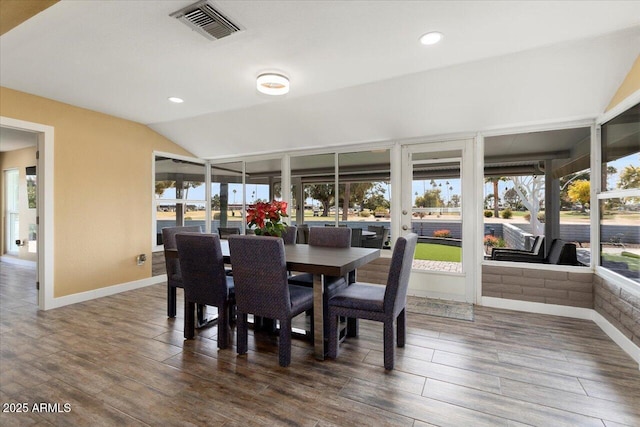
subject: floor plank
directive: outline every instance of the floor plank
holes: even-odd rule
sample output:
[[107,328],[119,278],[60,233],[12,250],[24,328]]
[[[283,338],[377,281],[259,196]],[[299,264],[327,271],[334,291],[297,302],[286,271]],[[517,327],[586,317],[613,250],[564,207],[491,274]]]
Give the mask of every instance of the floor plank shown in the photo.
[[[310,341],[293,339],[291,366],[282,369],[277,363],[277,336],[249,330],[249,352],[241,357],[235,353],[235,335],[228,350],[217,349],[217,327],[197,330],[195,340],[184,340],[182,309],[173,320],[166,317],[166,285],[157,285],[43,312],[37,311],[34,269],[2,263],[0,267],[0,402],[19,402],[70,405],[70,412],[0,413],[0,426],[96,425],[151,426],[273,426],[290,425],[316,427],[368,425],[398,427],[458,426],[591,425],[603,427],[640,426],[640,372],[637,364],[590,321],[480,307],[476,307],[474,322],[408,313],[406,347],[396,349],[394,371],[383,369],[382,324],[362,320],[359,338],[347,338],[341,345],[338,360],[316,361]],[[309,320],[303,314],[295,322],[304,327]],[[178,307],[182,307],[182,292],[178,290]]]

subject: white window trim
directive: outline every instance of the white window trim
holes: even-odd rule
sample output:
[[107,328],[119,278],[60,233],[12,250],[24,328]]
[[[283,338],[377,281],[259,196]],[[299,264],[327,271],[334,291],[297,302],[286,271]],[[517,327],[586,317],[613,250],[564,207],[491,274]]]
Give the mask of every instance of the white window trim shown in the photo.
[[[602,145],[600,129],[602,125],[623,113],[640,102],[640,90],[637,90],[611,109],[598,117],[595,124],[597,129],[592,138],[592,176],[596,176],[600,177],[602,173],[601,169],[602,165],[601,153]],[[629,278],[620,275],[600,265],[600,253],[598,250],[597,254],[592,253],[592,263],[595,267],[595,272],[598,276],[615,284],[622,288],[636,293],[640,287],[639,283]],[[640,189],[615,190],[605,191],[601,191],[600,179],[596,179],[596,185],[592,185],[592,200],[597,201],[613,198],[626,197],[636,197],[640,196]],[[592,234],[592,247],[596,248],[600,247],[600,223],[598,218],[600,217],[600,203],[595,203],[591,210],[592,214],[592,233],[596,235],[595,241]]]

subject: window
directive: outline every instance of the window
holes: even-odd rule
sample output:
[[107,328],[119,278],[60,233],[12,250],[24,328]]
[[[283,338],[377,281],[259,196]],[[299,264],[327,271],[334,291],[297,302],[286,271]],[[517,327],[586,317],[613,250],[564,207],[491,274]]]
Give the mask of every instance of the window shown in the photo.
[[508,252],[502,251],[502,257],[493,256],[495,247],[525,251],[537,250],[536,242],[543,242],[537,257],[527,259],[542,263],[553,240],[558,239],[576,247],[576,257],[569,262],[575,266],[589,266],[591,261],[590,234],[590,190],[591,182],[590,159],[590,127],[575,128],[488,137],[485,141],[484,217],[484,236],[485,259],[504,261],[520,261]]
[[600,266],[620,275],[640,283],[640,103],[601,126],[601,190],[598,196],[599,209],[600,257]]
[[196,162],[161,156],[155,156],[155,194],[156,216],[156,240],[158,245],[162,244],[161,232],[162,228],[167,227],[187,225],[201,225],[204,230],[206,209],[205,180],[205,169],[204,164]]
[[243,162],[229,162],[227,163],[216,163],[211,165],[211,216],[210,221],[211,231],[217,233],[219,228],[237,228],[242,229],[244,212],[243,205]]

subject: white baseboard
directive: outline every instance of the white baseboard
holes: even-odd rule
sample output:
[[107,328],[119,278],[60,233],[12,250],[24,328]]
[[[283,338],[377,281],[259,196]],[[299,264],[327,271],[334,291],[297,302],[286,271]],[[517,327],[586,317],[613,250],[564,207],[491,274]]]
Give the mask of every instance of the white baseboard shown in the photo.
[[639,370],[640,368],[640,347],[637,346],[616,328],[603,316],[595,310],[592,310],[592,319],[610,338],[628,354],[639,364]]
[[616,328],[604,317],[594,309],[558,305],[506,299],[491,297],[482,297],[481,305],[488,307],[506,309],[541,314],[547,314],[589,320],[593,321],[597,325],[620,347],[638,363],[640,370],[640,347],[636,346],[631,340],[624,335]]
[[51,305],[46,308],[49,309],[58,308],[68,305],[91,300],[116,294],[127,291],[141,288],[161,283],[167,280],[166,274],[161,275],[139,280],[83,292],[62,297],[54,298]]

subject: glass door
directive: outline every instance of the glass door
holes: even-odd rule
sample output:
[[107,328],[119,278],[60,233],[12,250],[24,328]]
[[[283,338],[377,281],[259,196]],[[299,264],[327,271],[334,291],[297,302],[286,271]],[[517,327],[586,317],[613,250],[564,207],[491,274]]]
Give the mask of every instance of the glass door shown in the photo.
[[473,229],[474,223],[472,206],[473,186],[472,174],[473,166],[468,154],[471,150],[472,140],[462,140],[403,146],[403,168],[402,172],[403,188],[401,226],[403,235],[410,232],[418,233],[419,241],[415,253],[410,287],[416,295],[460,301],[473,302],[473,276],[467,273],[473,261]]

